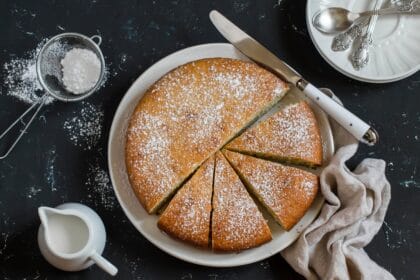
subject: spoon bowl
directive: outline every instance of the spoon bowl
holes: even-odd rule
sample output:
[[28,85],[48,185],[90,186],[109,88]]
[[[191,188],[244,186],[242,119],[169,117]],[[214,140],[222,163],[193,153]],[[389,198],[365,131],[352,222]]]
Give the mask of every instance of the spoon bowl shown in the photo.
[[359,13],[353,13],[346,9],[337,7],[331,7],[333,8],[328,8],[320,11],[316,13],[313,17],[313,24],[316,28],[322,32],[327,33],[332,33],[341,32],[346,30],[353,25],[354,21],[359,17]]

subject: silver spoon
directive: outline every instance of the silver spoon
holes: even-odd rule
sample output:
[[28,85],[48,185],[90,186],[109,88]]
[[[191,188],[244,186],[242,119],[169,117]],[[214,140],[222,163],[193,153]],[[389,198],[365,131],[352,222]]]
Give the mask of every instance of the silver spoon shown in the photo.
[[344,51],[348,49],[354,40],[362,34],[362,30],[367,21],[363,20],[356,24],[355,24],[344,32],[340,33],[334,37],[332,42],[331,49],[334,51]]
[[[376,25],[378,19],[378,15],[374,13],[374,15],[370,17],[367,29],[361,37],[359,44],[351,56],[351,60],[353,67],[357,70],[359,70],[366,66],[369,60],[369,49],[372,44],[372,35]],[[375,6],[374,8],[375,10],[380,8],[382,4],[383,0],[376,0]]]
[[[361,36],[363,28],[368,23],[369,17],[364,17],[357,22],[358,23],[353,24],[350,28],[345,31],[338,34],[334,37],[332,42],[331,49],[334,51],[344,51],[348,49],[356,38]],[[400,8],[400,10],[404,8],[406,9],[409,7],[401,7],[404,5],[408,5],[415,9],[414,5],[420,5],[420,1],[406,0],[392,0],[390,5],[396,6]]]
[[312,21],[315,28],[320,31],[327,34],[333,34],[344,31],[351,27],[354,24],[358,22],[365,17],[376,15],[401,14],[415,14],[419,12],[418,0],[411,1],[411,5],[404,5],[398,6],[375,10],[367,11],[359,13],[350,11],[346,9],[338,7],[332,7],[322,10],[321,10],[314,14]]

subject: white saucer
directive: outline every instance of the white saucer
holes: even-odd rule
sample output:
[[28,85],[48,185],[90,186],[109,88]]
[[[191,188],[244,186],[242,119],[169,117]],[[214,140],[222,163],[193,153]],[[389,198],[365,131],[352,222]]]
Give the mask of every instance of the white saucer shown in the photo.
[[[248,60],[230,44],[222,43],[220,44],[207,44],[183,49],[162,59],[150,67],[134,82],[121,101],[115,114],[110,132],[108,146],[108,165],[113,187],[119,202],[126,215],[139,232],[153,244],[169,254],[185,261],[197,264],[216,267],[229,267],[243,265],[259,261],[269,257],[279,252],[298,238],[300,234],[317,216],[324,202],[321,195],[318,196],[306,214],[294,228],[287,232],[277,225],[272,218],[268,218],[273,237],[273,240],[259,247],[243,251],[239,253],[215,253],[208,249],[197,248],[170,237],[158,229],[157,225],[158,215],[149,215],[139,203],[129,183],[125,163],[125,136],[129,119],[136,105],[147,89],[160,78],[168,72],[178,66],[194,60],[213,57],[224,57]],[[328,162],[334,151],[333,137],[327,116],[315,105],[309,102],[313,109],[319,124],[324,148],[324,163]],[[292,89],[280,103],[282,106],[288,102],[295,102],[304,98],[296,89]],[[321,167],[317,172],[321,172]],[[142,254],[141,249],[138,254]]]
[[[312,0],[307,2],[306,13],[306,19],[309,33],[315,46],[323,58],[333,67],[345,75],[354,79],[366,82],[377,83],[382,83],[391,82],[403,79],[417,72],[420,68],[420,15],[389,15],[379,17],[373,36],[373,46],[370,53],[370,60],[367,66],[359,71],[354,69],[349,59],[350,50],[343,52],[335,52],[331,50],[331,45],[333,36],[324,34],[315,29],[312,24],[312,16],[321,9],[333,6],[343,7],[352,11],[361,11],[373,9],[375,1],[367,0]],[[383,7],[389,5],[389,1],[384,1]]]

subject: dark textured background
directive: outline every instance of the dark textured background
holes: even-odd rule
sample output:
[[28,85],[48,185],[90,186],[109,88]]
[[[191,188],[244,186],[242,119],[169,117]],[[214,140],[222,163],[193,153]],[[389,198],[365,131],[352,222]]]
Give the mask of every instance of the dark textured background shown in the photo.
[[[68,201],[80,201],[94,208],[103,219],[107,229],[108,239],[104,254],[119,268],[118,279],[291,279],[300,278],[278,255],[261,262],[237,268],[217,269],[197,266],[175,259],[156,248],[142,237],[126,218],[106,184],[107,192],[101,194],[86,186],[88,166],[96,165],[106,170],[106,142],[113,115],[120,100],[132,82],[148,67],[161,58],[182,48],[203,43],[224,41],[208,20],[208,12],[214,8],[218,9],[288,62],[315,84],[332,88],[350,109],[375,126],[381,135],[381,143],[375,148],[363,147],[349,165],[353,167],[365,157],[383,158],[388,162],[387,174],[392,186],[392,199],[384,225],[367,249],[371,257],[390,271],[399,279],[420,279],[419,261],[420,257],[420,178],[417,166],[419,159],[420,111],[420,73],[399,82],[383,85],[366,84],[349,79],[335,71],[322,59],[313,46],[306,30],[304,1],[283,0],[279,6],[276,0],[242,1],[137,1],[127,0],[119,1],[83,0],[61,1],[15,1],[1,0],[0,5],[0,64],[31,50],[44,38],[66,31],[73,31],[91,35],[99,33],[104,39],[102,46],[110,71],[110,77],[105,87],[86,101],[102,108],[105,113],[103,133],[99,142],[93,149],[87,150],[73,145],[63,128],[63,122],[76,114],[86,104],[78,103],[66,104],[57,102],[46,107],[11,155],[0,163],[0,279],[93,279],[106,278],[105,274],[96,267],[77,273],[60,272],[47,264],[39,253],[36,241],[36,234],[39,223],[37,208],[41,205],[53,206]],[[7,95],[0,84],[0,128],[5,128],[27,105]],[[0,82],[6,74],[2,71]]]

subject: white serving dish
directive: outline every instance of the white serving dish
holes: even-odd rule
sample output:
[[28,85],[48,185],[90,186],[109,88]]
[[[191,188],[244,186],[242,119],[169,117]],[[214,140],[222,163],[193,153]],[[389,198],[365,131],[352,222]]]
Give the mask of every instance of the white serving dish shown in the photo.
[[[131,188],[128,178],[125,165],[125,136],[129,119],[136,105],[146,90],[164,74],[178,66],[194,60],[213,57],[224,57],[248,60],[231,45],[224,43],[214,43],[195,46],[178,51],[160,60],[144,72],[131,86],[123,98],[115,114],[109,136],[108,149],[108,162],[111,179],[117,198],[127,217],[143,236],[159,248],[171,255],[185,261],[201,265],[217,267],[230,267],[248,264],[262,260],[276,254],[296,240],[301,232],[316,218],[323,204],[323,200],[320,194],[307,213],[293,229],[287,232],[275,223],[273,219],[269,217],[269,224],[273,234],[273,240],[259,247],[243,251],[239,253],[215,253],[210,250],[197,248],[170,237],[158,229],[157,224],[158,216],[148,214],[140,204]],[[313,107],[320,126],[323,141],[324,153],[326,162],[334,154],[334,144],[330,126],[326,115],[317,107]],[[280,103],[280,106],[305,98],[294,88]],[[322,168],[316,171],[320,172]]]

